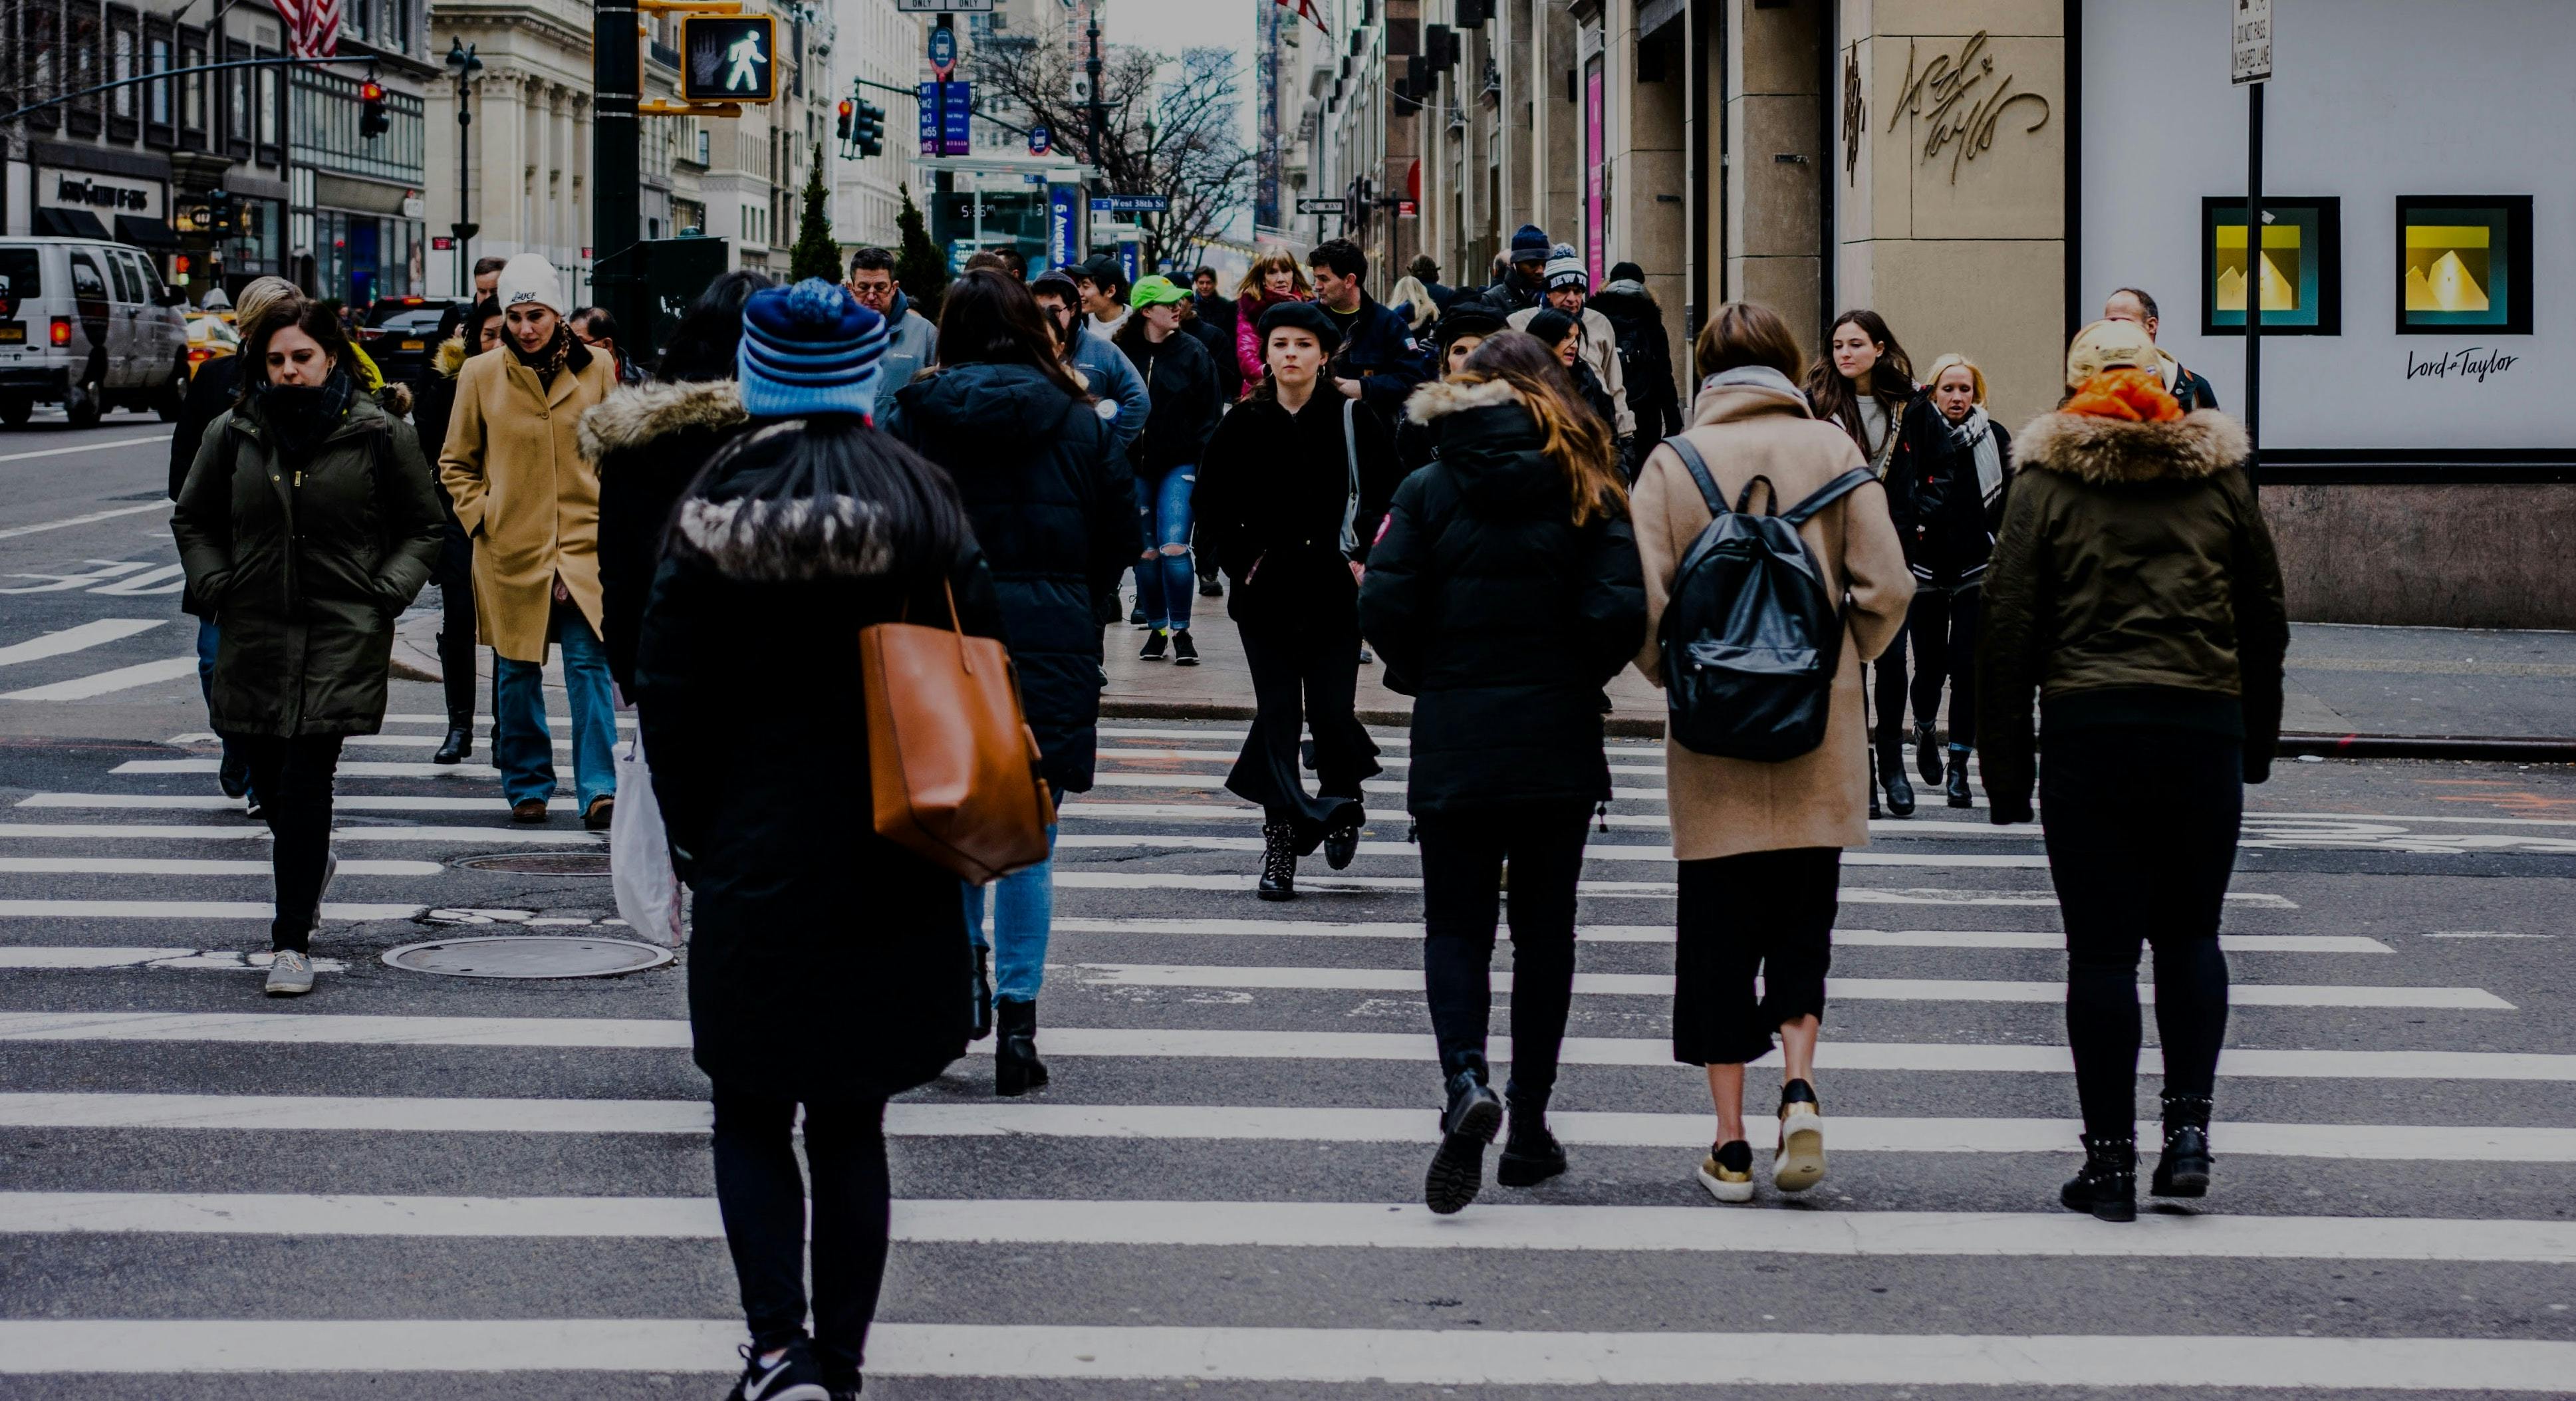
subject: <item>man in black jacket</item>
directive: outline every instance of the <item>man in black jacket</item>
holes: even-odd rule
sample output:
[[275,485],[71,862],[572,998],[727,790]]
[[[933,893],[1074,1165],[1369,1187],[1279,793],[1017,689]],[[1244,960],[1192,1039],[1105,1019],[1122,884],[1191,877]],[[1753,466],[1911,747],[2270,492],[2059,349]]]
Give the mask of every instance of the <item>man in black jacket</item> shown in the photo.
[[1685,424],[1675,380],[1669,340],[1658,302],[1644,286],[1641,266],[1623,261],[1610,268],[1610,278],[1590,299],[1587,306],[1602,313],[1612,324],[1628,402],[1640,440],[1650,443],[1683,431]]
[[1342,395],[1360,400],[1390,428],[1400,417],[1405,398],[1426,376],[1423,352],[1404,316],[1370,298],[1363,287],[1368,265],[1366,255],[1349,240],[1333,239],[1319,245],[1307,255],[1320,306],[1340,334],[1340,347],[1326,370]]
[[[2186,413],[2198,409],[2218,409],[2219,405],[2212,387],[2204,377],[2187,369],[2174,356],[2159,350],[2159,371],[2167,390],[2175,396]],[[2145,330],[2150,341],[2155,341],[2159,322],[2157,301],[2150,294],[2137,288],[2119,288],[2106,299],[2102,319],[2137,323]]]

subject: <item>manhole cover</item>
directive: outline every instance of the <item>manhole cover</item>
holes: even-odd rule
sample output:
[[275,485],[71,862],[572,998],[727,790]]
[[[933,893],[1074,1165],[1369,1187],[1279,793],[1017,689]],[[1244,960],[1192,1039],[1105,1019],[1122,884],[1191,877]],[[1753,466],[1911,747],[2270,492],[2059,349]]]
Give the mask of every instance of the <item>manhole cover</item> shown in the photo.
[[448,976],[511,979],[546,979],[609,976],[645,970],[673,962],[673,951],[635,942],[599,938],[524,935],[470,937],[418,943],[390,950],[382,956],[386,964],[409,971]]
[[460,858],[452,864],[472,869],[522,875],[589,877],[603,877],[611,875],[610,858],[605,852],[520,852],[486,854]]

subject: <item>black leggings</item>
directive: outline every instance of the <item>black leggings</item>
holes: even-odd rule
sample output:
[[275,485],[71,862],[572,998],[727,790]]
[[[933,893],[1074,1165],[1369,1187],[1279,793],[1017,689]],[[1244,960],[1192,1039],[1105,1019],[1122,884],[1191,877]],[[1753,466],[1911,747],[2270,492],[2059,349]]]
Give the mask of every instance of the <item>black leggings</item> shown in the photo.
[[1904,732],[1908,699],[1907,662],[1907,634],[1901,628],[1891,639],[1886,648],[1870,666],[1870,683],[1874,693],[1876,722],[1874,737],[1879,743],[1898,744]]
[[2168,1092],[2210,1095],[2228,1013],[2228,971],[2217,937],[2243,809],[2241,744],[2237,739],[2173,729],[2121,727],[2044,734],[2040,795],[2047,853],[2064,920],[2069,954],[2067,1021],[2085,1130],[2096,1137],[2126,1138],[2136,1129],[2135,1079],[2142,1037],[2137,972],[2142,943],[2153,947],[2156,1008]]
[[1511,1091],[1525,1101],[1544,1105],[1556,1077],[1574,977],[1576,897],[1591,806],[1550,804],[1492,809],[1472,814],[1426,816],[1417,824],[1425,898],[1424,974],[1444,1080],[1470,1068],[1484,1076],[1491,989],[1490,969],[1499,911],[1499,880],[1508,857],[1511,883],[1509,914],[1514,963],[1510,1014],[1513,1051]]
[[1974,746],[1976,725],[1975,652],[1982,591],[1976,583],[1954,590],[1920,582],[1910,606],[1907,629],[1914,653],[1915,669],[1911,693],[1914,721],[1918,727],[1932,727],[1939,721],[1942,692],[1946,681],[1951,693],[1947,742],[1961,746]]
[[333,818],[333,781],[344,738],[337,734],[288,738],[230,733],[224,742],[246,760],[264,819],[272,835],[273,910],[272,950],[306,952],[323,890]]
[[[814,1346],[828,1384],[838,1388],[856,1384],[887,1258],[890,1227],[890,1189],[883,1128],[884,1100],[864,1099],[805,1103],[805,1154],[811,1169]],[[805,1333],[807,1185],[800,1176],[793,1144],[796,1100],[735,1091],[719,1084],[714,1091],[713,1154],[718,1200],[755,1353],[782,1347]]]
[[471,548],[449,539],[431,579],[441,587],[442,613],[437,642],[447,714],[451,726],[469,729],[476,711],[478,662],[477,615],[471,572]]

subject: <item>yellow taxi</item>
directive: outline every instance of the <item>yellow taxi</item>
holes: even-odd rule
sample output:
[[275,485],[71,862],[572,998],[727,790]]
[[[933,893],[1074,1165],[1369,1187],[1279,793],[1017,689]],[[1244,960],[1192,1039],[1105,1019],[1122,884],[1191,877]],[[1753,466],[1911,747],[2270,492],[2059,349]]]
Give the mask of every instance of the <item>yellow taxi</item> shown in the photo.
[[217,312],[199,312],[190,314],[187,320],[187,344],[186,357],[190,378],[210,360],[240,353],[240,339],[233,322],[234,314],[230,310]]

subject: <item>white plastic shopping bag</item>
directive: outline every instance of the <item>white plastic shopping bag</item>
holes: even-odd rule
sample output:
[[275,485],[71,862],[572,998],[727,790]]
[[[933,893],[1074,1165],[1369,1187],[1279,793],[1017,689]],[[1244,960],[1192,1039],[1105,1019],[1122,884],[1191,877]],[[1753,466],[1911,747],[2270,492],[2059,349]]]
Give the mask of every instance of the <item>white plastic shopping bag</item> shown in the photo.
[[617,800],[612,810],[610,853],[614,893],[619,914],[640,937],[678,948],[682,939],[682,896],[639,735],[629,731],[615,753]]

